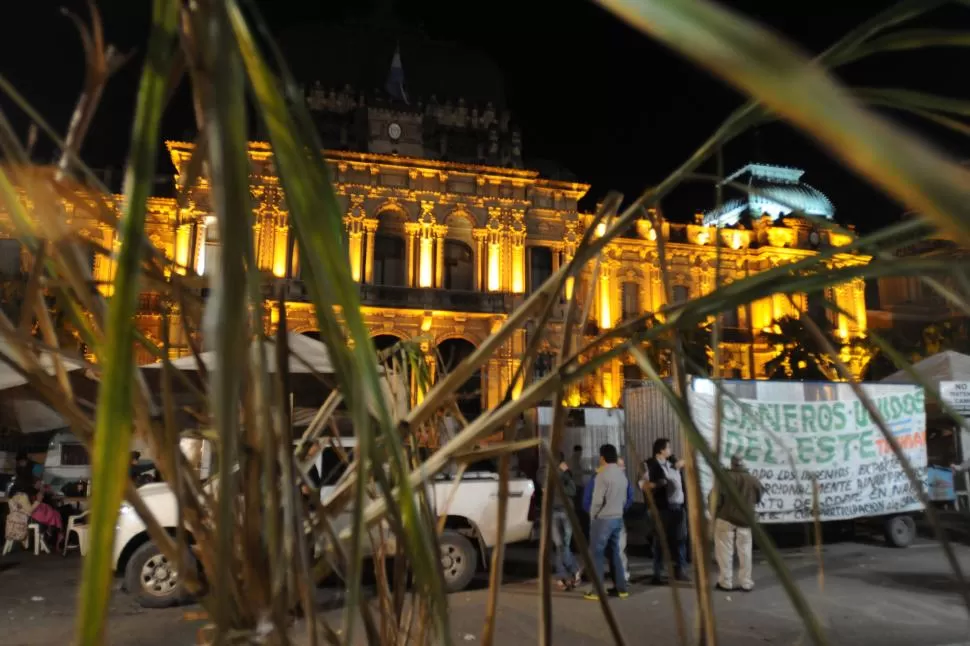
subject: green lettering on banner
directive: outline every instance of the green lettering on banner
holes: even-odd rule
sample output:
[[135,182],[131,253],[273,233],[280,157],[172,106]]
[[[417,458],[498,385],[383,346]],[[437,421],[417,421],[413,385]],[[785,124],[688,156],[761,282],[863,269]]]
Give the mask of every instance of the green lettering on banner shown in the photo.
[[759,429],[763,431],[766,426],[771,432],[776,433],[780,431],[779,418],[779,407],[776,403],[771,405],[765,404],[759,405],[761,423],[763,426]]
[[902,417],[903,410],[902,403],[899,397],[893,396],[890,401],[890,409],[893,421]]
[[727,456],[733,456],[740,453],[746,449],[746,442],[744,437],[734,431],[729,430],[725,432],[724,453]]
[[793,433],[798,431],[797,421],[798,419],[798,414],[797,405],[788,403],[782,406],[784,422],[784,430],[789,433]]
[[860,458],[865,459],[873,459],[877,457],[877,452],[874,439],[874,431],[870,430],[860,433],[860,448],[859,450]]
[[815,420],[816,412],[813,404],[802,404],[802,432],[815,432]]
[[747,448],[744,454],[745,461],[756,462],[760,461],[759,454],[759,442],[752,436],[746,436],[745,439],[747,443]]
[[818,452],[816,458],[816,462],[820,464],[825,464],[832,461],[835,456],[835,451],[836,439],[832,436],[825,436],[818,438]]
[[902,399],[902,409],[904,414],[909,415],[913,415],[914,411],[913,405],[914,407],[913,397],[910,395],[905,395]]
[[845,403],[841,401],[833,403],[832,409],[834,424],[834,430],[839,431],[845,429],[847,421],[847,416],[845,410]]
[[847,463],[850,459],[852,443],[860,438],[861,433],[849,433],[839,436],[838,438],[842,445],[842,460]]
[[831,407],[825,403],[818,406],[818,412],[817,416],[818,422],[818,428],[822,431],[827,432],[832,429],[833,417]]
[[814,452],[815,444],[815,437],[797,437],[796,441],[797,461],[803,464],[807,464],[811,463]]
[[772,438],[765,436],[765,453],[763,461],[767,464],[777,464],[781,463],[775,458],[775,443]]
[[871,420],[869,415],[859,400],[853,402],[855,417],[855,424],[857,428],[864,428],[868,426]]

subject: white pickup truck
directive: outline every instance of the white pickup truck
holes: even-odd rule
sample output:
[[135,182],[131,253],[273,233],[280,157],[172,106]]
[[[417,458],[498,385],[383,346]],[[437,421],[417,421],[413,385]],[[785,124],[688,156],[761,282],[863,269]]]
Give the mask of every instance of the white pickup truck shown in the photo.
[[[469,584],[478,570],[488,562],[488,552],[498,541],[498,506],[499,480],[497,474],[485,471],[466,471],[458,484],[448,476],[438,476],[429,488],[430,503],[437,514],[446,513],[445,531],[439,537],[441,561],[448,591],[462,590]],[[115,574],[124,578],[124,588],[145,607],[166,607],[184,601],[185,593],[177,570],[150,540],[145,525],[131,506],[126,503],[121,508],[115,532],[113,563]],[[533,482],[525,477],[510,480],[505,537],[506,544],[530,540],[535,511]],[[177,498],[167,484],[157,483],[140,487],[139,494],[162,527],[174,532],[178,521]],[[332,448],[326,448],[317,455],[317,471],[322,474],[321,499],[328,500],[345,467]],[[351,521],[348,511],[333,521],[338,532]],[[345,439],[342,444],[346,451],[354,442]],[[371,550],[370,541],[364,540],[364,550]],[[452,498],[451,493],[454,486],[459,487]]]

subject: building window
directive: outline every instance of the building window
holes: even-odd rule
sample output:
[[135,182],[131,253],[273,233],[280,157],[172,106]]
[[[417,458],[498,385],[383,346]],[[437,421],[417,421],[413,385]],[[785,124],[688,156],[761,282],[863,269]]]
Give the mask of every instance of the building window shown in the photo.
[[447,239],[444,243],[444,288],[451,290],[462,290],[469,291],[474,288],[474,265],[472,249],[462,241]]
[[632,318],[639,316],[641,312],[640,305],[640,285],[635,282],[626,282],[622,284],[622,319],[626,320]]
[[199,264],[199,275],[205,275],[211,273],[212,269],[219,264],[221,252],[221,244],[217,219],[213,216],[207,216],[205,219],[205,240],[203,249],[201,250]]
[[535,291],[545,283],[552,274],[553,259],[552,258],[552,251],[549,247],[537,246],[529,247],[529,289],[530,293]]
[[674,303],[686,303],[689,299],[689,287],[682,285],[675,285],[672,290],[673,300]]
[[865,302],[867,310],[882,310],[881,305],[879,285],[879,279],[869,279],[865,281]]
[[405,247],[403,239],[397,236],[384,234],[379,232],[375,235],[373,280],[375,285],[400,286],[405,284],[406,273],[405,260]]
[[721,323],[722,327],[730,329],[735,329],[739,328],[739,320],[737,308],[731,308],[721,313]]
[[622,366],[623,372],[623,378],[624,382],[635,382],[642,381],[644,377],[643,373],[638,364],[626,364]]
[[808,306],[807,313],[810,318],[819,325],[823,325],[827,323],[827,316],[826,297],[824,293],[820,292],[808,293]]

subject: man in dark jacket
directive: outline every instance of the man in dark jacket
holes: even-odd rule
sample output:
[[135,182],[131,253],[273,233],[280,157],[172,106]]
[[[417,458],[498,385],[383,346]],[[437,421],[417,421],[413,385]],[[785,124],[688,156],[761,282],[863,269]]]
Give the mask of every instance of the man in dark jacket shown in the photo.
[[559,467],[560,477],[566,496],[565,501],[558,495],[551,495],[552,503],[552,531],[551,535],[555,549],[556,580],[560,589],[569,589],[575,586],[577,582],[578,568],[575,558],[571,551],[572,527],[568,513],[567,505],[572,505],[577,493],[577,487],[572,471],[561,453]]
[[747,516],[753,514],[763,495],[763,486],[757,478],[748,472],[740,455],[736,455],[731,458],[731,466],[728,475],[739,492],[747,511],[727,498],[722,491],[718,496],[715,513],[715,552],[719,570],[718,589],[728,591],[734,589],[733,563],[736,546],[739,561],[738,576],[740,588],[745,591],[751,591],[754,586],[752,578],[752,536]]
[[[685,508],[685,495],[682,478],[683,461],[672,457],[670,439],[660,438],[654,442],[653,457],[646,461],[646,469],[640,485],[646,496],[650,496],[659,514],[659,523],[655,523],[653,552],[654,572],[651,582],[655,585],[663,585],[668,581],[664,573],[664,541],[669,548],[674,568],[674,576],[677,581],[690,582],[687,572],[686,555],[687,523]],[[663,528],[663,534],[659,531],[661,524]]]

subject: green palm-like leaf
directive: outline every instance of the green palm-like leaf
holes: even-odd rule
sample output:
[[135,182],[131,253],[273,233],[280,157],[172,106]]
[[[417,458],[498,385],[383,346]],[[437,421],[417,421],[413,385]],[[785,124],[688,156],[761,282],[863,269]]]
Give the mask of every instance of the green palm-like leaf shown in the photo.
[[113,341],[104,346],[102,381],[98,401],[92,469],[94,483],[91,504],[90,550],[84,561],[77,629],[77,643],[88,646],[101,644],[111,586],[111,561],[115,522],[127,481],[126,465],[132,431],[133,361],[134,336],[131,321],[137,309],[146,205],[152,190],[164,95],[175,46],[179,3],[174,0],[154,0],[152,14],[152,26],[147,59],[140,83],[132,139],[132,148],[125,181],[125,198],[120,225],[121,243],[113,295],[108,308],[106,335]]

